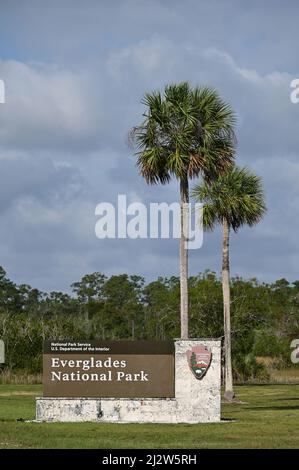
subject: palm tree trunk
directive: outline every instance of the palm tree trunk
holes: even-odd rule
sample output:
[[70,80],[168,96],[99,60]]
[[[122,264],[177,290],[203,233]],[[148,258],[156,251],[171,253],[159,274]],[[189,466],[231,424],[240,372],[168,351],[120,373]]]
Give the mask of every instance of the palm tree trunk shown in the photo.
[[223,219],[223,249],[222,272],[223,307],[224,321],[224,349],[225,359],[224,372],[225,390],[224,397],[228,400],[233,400],[234,396],[233,386],[232,369],[231,346],[231,329],[230,306],[230,277],[229,254],[229,225],[225,216]]
[[180,180],[181,214],[181,226],[180,249],[180,303],[181,325],[181,339],[188,339],[188,251],[187,247],[189,223],[189,209],[188,205],[189,201],[189,194],[188,181],[187,177]]

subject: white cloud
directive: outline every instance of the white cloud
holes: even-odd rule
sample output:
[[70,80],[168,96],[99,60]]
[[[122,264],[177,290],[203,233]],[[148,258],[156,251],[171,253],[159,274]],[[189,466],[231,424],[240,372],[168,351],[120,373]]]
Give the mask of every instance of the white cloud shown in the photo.
[[22,148],[57,148],[67,145],[72,148],[88,139],[94,138],[101,125],[101,107],[99,102],[94,106],[94,95],[90,93],[90,85],[88,76],[81,72],[74,73],[70,71],[45,64],[28,64],[12,60],[0,61],[0,76],[4,78],[6,85],[6,102],[0,111],[0,131],[1,145]]
[[[270,278],[286,276],[297,277],[296,266],[292,260],[297,259],[298,205],[299,194],[297,157],[299,145],[298,121],[299,107],[290,102],[290,81],[299,74],[294,51],[297,36],[296,3],[290,11],[273,2],[269,23],[269,8],[254,1],[250,9],[240,6],[240,2],[200,2],[188,0],[189,7],[183,2],[173,1],[170,6],[159,0],[152,2],[127,0],[115,6],[110,2],[91,2],[81,7],[78,1],[71,9],[68,1],[54,2],[46,9],[31,1],[15,10],[11,7],[2,7],[0,21],[4,38],[10,46],[3,49],[7,59],[0,61],[0,77],[6,83],[6,103],[0,106],[0,261],[15,279],[47,288],[64,288],[88,271],[101,270],[109,274],[124,271],[145,274],[150,277],[177,272],[178,258],[177,243],[164,241],[98,241],[94,235],[94,207],[101,201],[116,202],[118,193],[127,193],[129,202],[140,200],[147,202],[163,200],[171,202],[179,197],[178,182],[162,187],[148,187],[134,166],[135,160],[126,146],[126,134],[130,127],[141,121],[143,108],[139,101],[144,92],[163,87],[166,83],[188,80],[193,84],[206,84],[217,88],[222,96],[232,104],[238,115],[238,160],[264,177],[268,204],[268,215],[256,229],[241,231],[233,241],[233,272]],[[191,272],[219,267],[220,236],[218,232],[205,236],[203,248],[190,256]]]

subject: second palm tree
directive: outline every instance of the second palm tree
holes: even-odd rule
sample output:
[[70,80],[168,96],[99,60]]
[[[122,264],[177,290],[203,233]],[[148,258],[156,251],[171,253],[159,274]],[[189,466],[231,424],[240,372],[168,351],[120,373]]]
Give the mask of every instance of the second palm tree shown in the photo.
[[260,178],[249,171],[245,168],[232,167],[228,172],[220,176],[210,183],[205,182],[195,187],[192,193],[196,200],[203,203],[203,225],[206,230],[212,230],[217,223],[221,224],[223,228],[222,276],[223,304],[224,328],[224,368],[225,398],[229,401],[234,399],[232,368],[231,347],[231,326],[230,303],[230,271],[229,248],[229,236],[231,228],[236,232],[241,226],[246,225],[253,226],[259,222],[266,210],[263,193],[262,184]]

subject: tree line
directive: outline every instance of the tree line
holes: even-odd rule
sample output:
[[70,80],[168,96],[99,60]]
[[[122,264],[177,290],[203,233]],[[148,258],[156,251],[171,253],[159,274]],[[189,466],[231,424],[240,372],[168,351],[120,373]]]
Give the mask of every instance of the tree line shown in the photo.
[[[55,292],[45,293],[26,284],[17,285],[8,278],[3,268],[0,268],[0,338],[4,340],[6,348],[6,364],[2,367],[4,372],[39,374],[42,370],[42,349],[44,339],[102,340],[133,339],[161,340],[178,338],[180,334],[180,277],[160,277],[148,283],[142,276],[124,274],[108,277],[98,272],[83,276],[81,280],[72,284],[71,293]],[[290,359],[290,341],[298,336],[299,326],[299,280],[291,283],[282,278],[273,283],[264,283],[254,279],[247,280],[240,277],[234,277],[231,281],[232,351],[234,379],[240,382],[253,379],[267,380],[267,371],[257,358],[262,357],[271,357],[278,368],[292,366]],[[189,291],[189,336],[197,338],[204,337],[224,339],[222,292],[222,281],[214,272],[206,271],[188,279]]]

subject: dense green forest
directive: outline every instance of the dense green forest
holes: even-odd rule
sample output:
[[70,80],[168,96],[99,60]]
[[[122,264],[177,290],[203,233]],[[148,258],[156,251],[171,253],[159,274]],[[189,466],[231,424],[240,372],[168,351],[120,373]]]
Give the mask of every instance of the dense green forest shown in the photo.
[[[45,293],[26,285],[17,285],[8,279],[4,269],[0,267],[0,338],[4,339],[6,350],[6,363],[2,368],[2,375],[6,372],[36,374],[42,371],[42,345],[44,339],[157,339],[172,339],[180,336],[180,300],[179,277],[161,278],[147,284],[142,276],[124,274],[108,277],[100,273],[88,274],[71,286],[72,295],[60,292]],[[290,342],[299,335],[299,280],[291,283],[282,278],[271,284],[262,283],[254,279],[246,280],[236,276],[232,279],[231,288],[233,364],[235,380],[242,382],[249,379],[267,380],[267,370],[259,358],[266,357],[278,368],[293,366],[290,360]],[[189,311],[190,337],[215,338],[223,338],[223,322],[221,281],[214,272],[207,271],[201,274],[189,278]]]

